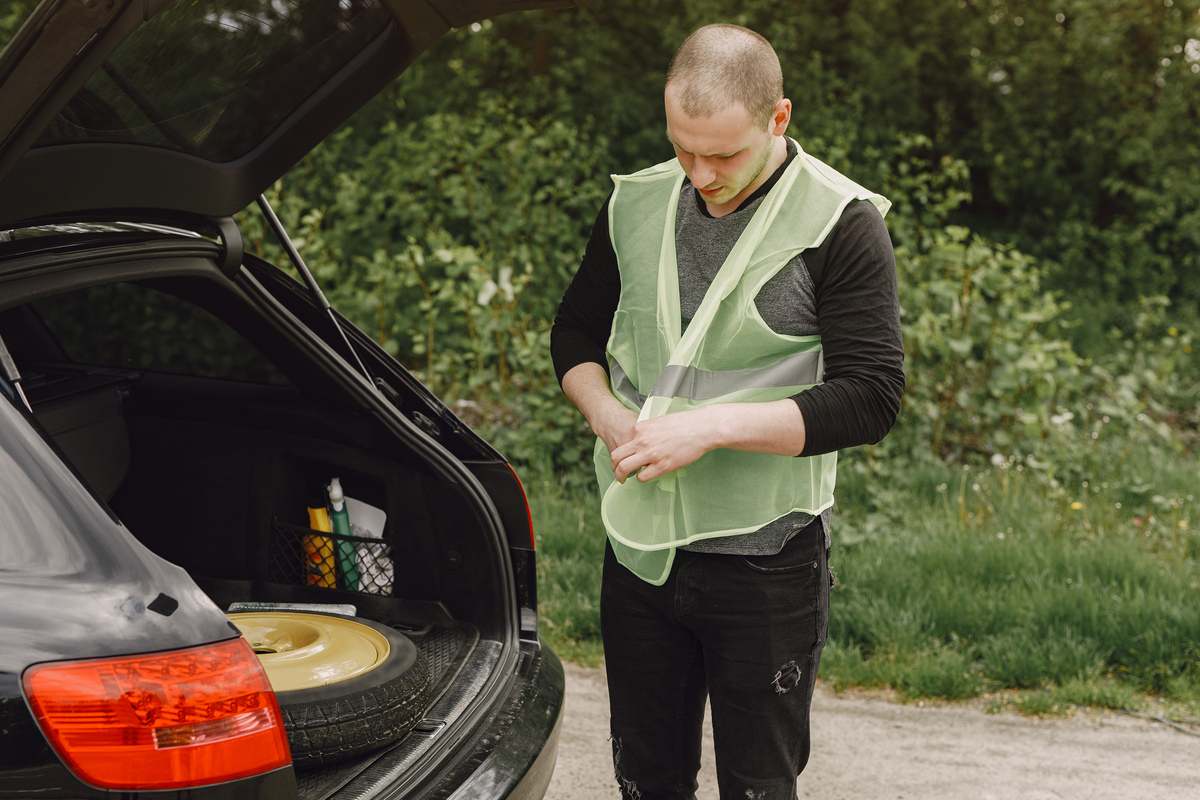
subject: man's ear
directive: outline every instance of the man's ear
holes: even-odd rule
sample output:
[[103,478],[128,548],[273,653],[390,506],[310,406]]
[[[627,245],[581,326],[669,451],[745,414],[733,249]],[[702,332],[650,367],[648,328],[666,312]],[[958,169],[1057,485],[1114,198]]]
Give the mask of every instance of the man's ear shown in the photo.
[[772,135],[779,136],[783,135],[789,126],[792,107],[790,99],[785,98],[781,98],[775,105],[772,115],[770,131]]

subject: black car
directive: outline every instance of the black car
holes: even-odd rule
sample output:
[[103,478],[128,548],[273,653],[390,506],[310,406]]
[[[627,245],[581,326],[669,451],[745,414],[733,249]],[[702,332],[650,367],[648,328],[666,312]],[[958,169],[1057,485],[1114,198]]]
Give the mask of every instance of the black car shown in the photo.
[[[0,55],[0,797],[535,798],[544,795],[554,765],[564,690],[562,664],[538,638],[534,538],[528,503],[512,466],[393,358],[331,308],[261,193],[446,31],[503,12],[563,3],[501,0],[44,0]],[[256,206],[292,262],[274,265],[245,251],[234,213]],[[289,658],[309,671],[297,685],[280,683]]]

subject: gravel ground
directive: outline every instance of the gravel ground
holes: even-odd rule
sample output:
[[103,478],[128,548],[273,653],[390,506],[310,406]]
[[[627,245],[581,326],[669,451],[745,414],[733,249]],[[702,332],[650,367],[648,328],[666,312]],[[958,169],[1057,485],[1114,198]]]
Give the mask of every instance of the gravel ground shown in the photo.
[[[1047,800],[1051,798],[1079,798],[1083,800],[1195,800],[1200,797],[1200,739],[1151,722],[1113,714],[1079,714],[1069,719],[1039,720],[1008,714],[989,715],[973,707],[901,705],[875,698],[836,695],[819,685],[813,708],[813,753],[799,784],[799,797],[827,800],[882,800],[892,798],[931,800]],[[547,794],[548,800],[611,800],[618,797],[612,770],[604,671],[568,665],[566,707],[556,770]],[[698,800],[717,800],[717,792],[710,728],[706,725]]]

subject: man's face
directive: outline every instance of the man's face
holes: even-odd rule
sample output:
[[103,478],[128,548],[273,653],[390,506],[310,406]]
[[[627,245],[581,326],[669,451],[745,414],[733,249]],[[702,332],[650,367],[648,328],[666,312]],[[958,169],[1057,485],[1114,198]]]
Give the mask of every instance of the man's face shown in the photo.
[[686,175],[710,206],[719,207],[734,199],[759,175],[770,156],[773,137],[771,123],[755,123],[741,103],[734,103],[706,118],[689,117],[683,110],[672,86],[668,83],[664,95],[668,138]]

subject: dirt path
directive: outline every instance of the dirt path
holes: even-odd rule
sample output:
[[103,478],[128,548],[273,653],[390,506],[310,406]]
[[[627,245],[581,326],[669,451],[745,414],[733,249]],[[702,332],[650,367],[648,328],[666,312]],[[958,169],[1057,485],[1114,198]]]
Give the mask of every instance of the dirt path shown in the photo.
[[[892,798],[931,800],[1047,800],[1054,797],[1087,800],[1194,800],[1200,797],[1200,740],[1156,724],[1118,715],[1081,715],[1065,720],[1036,720],[1008,714],[991,715],[967,707],[913,707],[875,699],[844,697],[818,687],[813,713],[814,750],[800,782],[799,797],[827,800],[881,800]],[[618,796],[612,772],[606,688],[603,671],[567,665],[567,699],[557,767],[546,797],[551,800],[612,800]],[[698,800],[717,800],[710,729],[706,726]]]

